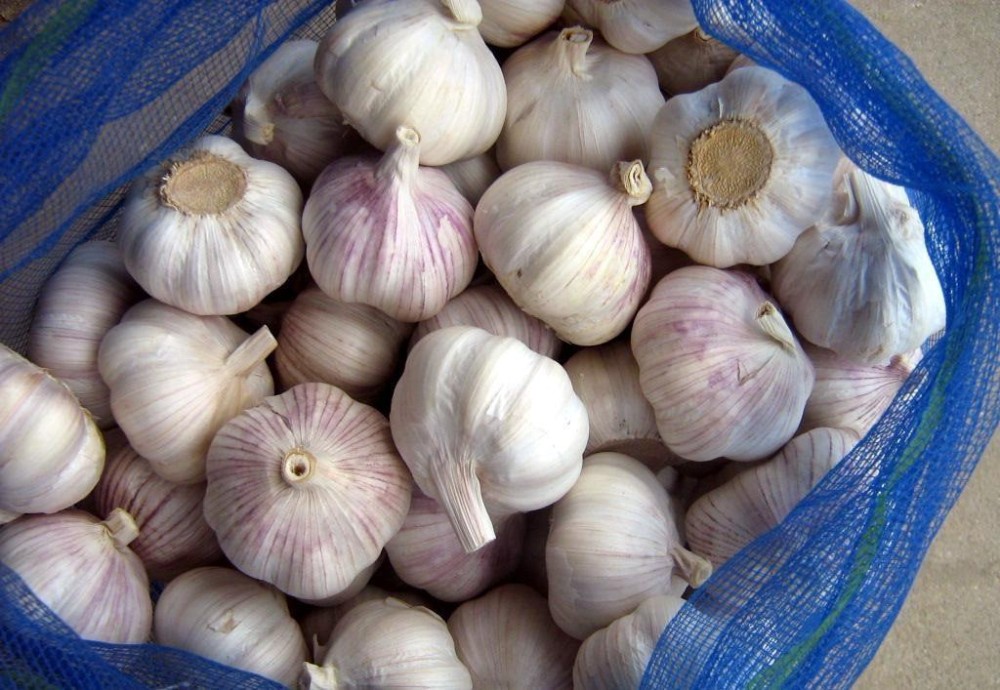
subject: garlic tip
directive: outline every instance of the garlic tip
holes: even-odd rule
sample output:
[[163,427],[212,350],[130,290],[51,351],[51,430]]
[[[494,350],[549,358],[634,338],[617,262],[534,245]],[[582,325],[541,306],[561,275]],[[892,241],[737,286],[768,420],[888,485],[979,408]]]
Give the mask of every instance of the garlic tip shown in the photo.
[[299,681],[299,687],[303,690],[335,690],[341,687],[337,668],[333,666],[319,666],[308,662],[304,662],[302,671]]
[[694,588],[701,586],[712,575],[713,567],[710,561],[682,547],[677,547],[671,552],[671,556],[682,577]]
[[791,331],[775,305],[766,300],[758,309],[756,313],[756,321],[762,331],[778,342],[784,347],[792,351],[796,350],[796,341]]
[[653,187],[641,160],[635,160],[630,162],[624,161],[616,163],[611,172],[611,183],[615,188],[629,196],[628,205],[633,206],[642,205],[648,200],[652,192]]
[[277,348],[277,341],[266,326],[262,326],[259,330],[238,346],[227,358],[225,362],[226,367],[240,376],[247,376]]
[[479,481],[473,462],[453,462],[443,466],[438,466],[432,476],[437,490],[437,499],[448,514],[452,525],[464,550],[468,553],[472,553],[496,539],[495,530],[483,500]]
[[107,531],[110,537],[118,548],[121,549],[127,546],[139,535],[139,528],[132,515],[122,508],[115,508],[110,514],[106,520],[100,523]]

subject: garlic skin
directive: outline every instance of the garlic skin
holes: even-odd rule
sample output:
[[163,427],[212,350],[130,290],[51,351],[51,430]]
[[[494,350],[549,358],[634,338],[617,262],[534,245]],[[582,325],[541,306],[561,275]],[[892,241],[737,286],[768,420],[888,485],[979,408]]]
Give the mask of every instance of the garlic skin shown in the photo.
[[0,510],[10,514],[35,513],[55,513],[71,506],[86,497],[99,480],[105,461],[105,445],[101,434],[90,415],[82,407],[67,385],[0,343],[0,436]]
[[479,31],[486,43],[497,47],[512,48],[522,45],[554,23],[559,18],[566,0],[480,0],[482,20],[478,27]]
[[139,531],[127,511],[115,509],[104,522],[81,510],[68,509],[54,515],[24,515],[0,529],[0,561],[18,574],[37,597],[83,639],[122,644],[138,644],[148,641],[153,619],[153,606],[149,593],[149,582],[141,561],[128,547]]
[[909,201],[903,188],[878,180],[845,159],[835,180],[836,201],[831,215],[802,234],[786,257],[772,267],[772,290],[787,310],[802,337],[845,358],[869,364],[886,363],[892,357],[918,348],[932,335],[946,327],[946,308],[942,286],[927,251],[923,223]]
[[475,236],[484,261],[513,300],[525,311],[547,323],[562,340],[579,345],[596,345],[611,340],[629,325],[648,287],[651,269],[650,254],[632,208],[648,200],[651,187],[640,160],[616,165],[610,177],[584,167],[550,161],[536,161],[519,166],[502,175],[485,193],[477,206],[474,221]]
[[656,70],[660,86],[665,92],[672,95],[695,92],[721,79],[725,76],[733,62],[740,54],[706,33],[699,27],[690,32],[672,40],[660,48],[646,55]]
[[349,611],[334,628],[329,643],[318,665],[305,663],[298,684],[304,690],[334,690],[338,688],[437,689],[472,690],[472,680],[468,670],[457,656],[453,640],[444,619],[424,607],[415,607],[392,597],[361,603]]
[[284,389],[306,382],[324,382],[340,388],[354,399],[367,402],[373,400],[395,375],[413,326],[399,321],[373,307],[363,304],[349,304],[329,297],[317,287],[310,287],[299,294],[284,313],[275,356],[276,373]]
[[448,617],[448,625],[459,657],[469,670],[475,688],[486,690],[497,688],[544,688],[548,690],[573,690],[572,667],[580,643],[562,632],[551,618],[545,598],[526,585],[508,584],[496,588],[481,597],[464,602]]
[[439,166],[481,154],[494,145],[502,127],[507,105],[506,94],[501,68],[477,30],[483,15],[476,0],[368,0],[335,23],[320,44],[315,61],[316,80],[322,91],[338,106],[347,121],[371,144],[384,151],[394,144],[396,128],[405,124],[420,133],[422,144],[419,155],[422,165]]
[[612,48],[588,29],[574,27],[547,33],[519,49],[504,62],[503,71],[508,93],[508,109],[503,129],[497,142],[497,161],[504,171],[535,160],[554,160],[591,168],[604,173],[620,160],[649,159],[649,131],[658,112],[665,102],[659,88],[655,71],[647,58],[641,55],[628,55]]
[[470,158],[457,161],[440,167],[439,169],[446,174],[463,196],[475,207],[484,192],[502,173],[491,150],[485,153]]
[[606,627],[592,633],[581,645],[573,666],[573,690],[632,690],[639,687],[652,654],[665,627],[684,605],[685,601],[678,596],[660,595],[646,599],[632,612],[616,620]]
[[205,493],[205,484],[181,485],[171,483],[158,476],[147,461],[126,444],[114,453],[110,453],[101,478],[94,490],[95,508],[99,515],[109,515],[119,506],[129,512],[139,529],[139,534],[128,546],[141,559],[151,580],[167,581],[187,570],[220,561],[223,555],[214,533],[202,517],[202,505]]
[[389,419],[393,439],[421,491],[443,505],[466,553],[475,551],[497,538],[492,520],[512,513],[533,511],[555,502],[569,490],[579,475],[588,429],[585,407],[574,393],[566,372],[554,361],[534,352],[517,339],[495,336],[479,328],[455,326],[428,334],[412,349],[393,395]]
[[28,337],[27,358],[66,384],[101,429],[108,429],[115,425],[110,406],[108,389],[101,378],[97,366],[97,353],[102,337],[143,294],[128,273],[116,244],[108,241],[91,241],[80,245],[68,256],[44,285],[39,295]]
[[408,126],[398,128],[395,141],[381,159],[363,157],[342,159],[329,166],[317,179],[304,210],[303,223],[309,271],[326,295],[345,302],[357,302],[376,307],[398,321],[415,322],[431,317],[471,282],[478,258],[472,226],[473,209],[443,171],[419,166],[418,156],[423,147],[421,135]]
[[19,513],[15,513],[7,511],[0,509],[0,526],[11,522],[21,516]]
[[804,88],[765,68],[748,67],[732,71],[722,80],[692,94],[682,94],[669,99],[654,121],[651,136],[650,174],[654,188],[646,207],[646,217],[653,234],[666,245],[681,249],[699,263],[725,269],[739,264],[764,265],[778,260],[790,251],[797,237],[820,218],[831,198],[830,181],[841,153],[817,105]]
[[860,435],[849,429],[833,429],[824,427],[815,429],[795,437],[768,461],[739,474],[721,486],[705,494],[693,503],[686,514],[685,529],[691,549],[718,567],[755,539],[779,524],[809,492],[860,440]]
[[231,315],[250,309],[285,281],[301,262],[304,246],[300,226],[303,194],[292,176],[276,164],[250,157],[236,142],[221,136],[205,135],[138,179],[132,186],[124,205],[118,240],[126,268],[144,290],[157,300],[196,315]]
[[289,613],[285,596],[269,585],[258,582],[235,570],[223,567],[202,567],[187,572],[172,580],[164,589],[157,603],[154,618],[155,641],[159,644],[188,651],[220,663],[269,678],[286,686],[294,686],[302,665],[308,657],[307,647],[297,624]]
[[379,587],[368,584],[351,597],[336,605],[312,609],[300,618],[299,623],[308,646],[322,650],[328,646],[331,634],[336,625],[350,610],[363,603],[375,600],[383,600],[390,597],[401,600],[412,606],[429,606],[430,600],[424,593],[413,591],[399,591],[389,592]]
[[183,484],[199,483],[205,480],[205,459],[211,439],[226,420],[273,393],[273,381],[264,359],[276,348],[276,341],[265,326],[250,336],[224,317],[196,316],[148,299],[131,308],[102,341],[98,358],[100,373],[110,388],[112,411],[133,449],[148,461],[155,472],[168,481]]
[[637,460],[619,453],[603,452],[586,457],[580,478],[570,491],[553,507],[551,528],[546,547],[549,607],[553,618],[563,631],[580,640],[632,611],[648,597],[676,592],[672,576],[677,573],[695,588],[707,579],[712,570],[709,562],[685,549],[674,520],[670,497],[652,472]]
[[770,456],[791,438],[798,426],[814,382],[814,368],[773,301],[750,274],[693,265],[676,270],[661,280],[637,315],[631,333],[632,351],[639,365],[641,390],[654,409],[661,438],[674,453],[688,460],[703,461],[724,457],[734,460],[755,460]]
[[387,540],[400,529],[410,504],[411,480],[405,465],[393,447],[387,421],[377,410],[355,401],[339,389],[324,383],[305,383],[265,400],[228,421],[217,433],[208,452],[204,514],[228,559],[242,572],[276,586],[286,594],[318,604],[344,591],[362,570],[375,562]]
[[566,8],[575,14],[582,22],[599,30],[609,44],[626,53],[640,54],[649,53],[656,50],[671,40],[694,30],[698,26],[691,0],[598,0],[566,0]]

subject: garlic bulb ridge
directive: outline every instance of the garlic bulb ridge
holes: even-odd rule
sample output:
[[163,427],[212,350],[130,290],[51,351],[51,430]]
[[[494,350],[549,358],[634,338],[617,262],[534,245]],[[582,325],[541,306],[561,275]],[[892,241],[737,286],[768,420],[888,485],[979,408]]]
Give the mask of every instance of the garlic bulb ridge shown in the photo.
[[566,0],[566,8],[574,13],[579,20],[598,29],[608,42],[617,49],[627,53],[649,53],[659,48],[671,40],[695,29],[697,24],[691,0]]
[[486,43],[500,47],[515,47],[523,44],[555,22],[564,7],[564,0],[480,0],[482,20],[478,28]]

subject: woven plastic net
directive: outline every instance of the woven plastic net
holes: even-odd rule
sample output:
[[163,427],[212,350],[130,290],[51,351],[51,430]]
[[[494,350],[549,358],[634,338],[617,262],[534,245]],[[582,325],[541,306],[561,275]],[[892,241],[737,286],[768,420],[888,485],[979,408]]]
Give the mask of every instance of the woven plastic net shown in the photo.
[[[763,536],[720,569],[666,628],[642,684],[647,688],[849,687],[872,657],[901,606],[929,544],[968,479],[1000,418],[998,244],[1000,240],[1000,161],[926,84],[911,63],[846,3],[835,0],[693,0],[703,25],[710,33],[804,85],[818,101],[839,143],[855,161],[879,176],[907,187],[927,227],[929,248],[945,287],[949,316],[946,334],[933,344],[882,421],[779,527]],[[125,183],[200,133],[225,127],[224,109],[252,69],[289,35],[320,36],[334,19],[329,1],[165,0],[139,3],[114,0],[39,0],[0,34],[0,342],[22,350],[35,298],[43,282],[73,247],[88,238],[113,234]],[[83,642],[33,597],[15,574],[0,565],[0,688],[277,687],[269,681],[154,645],[120,646]]]

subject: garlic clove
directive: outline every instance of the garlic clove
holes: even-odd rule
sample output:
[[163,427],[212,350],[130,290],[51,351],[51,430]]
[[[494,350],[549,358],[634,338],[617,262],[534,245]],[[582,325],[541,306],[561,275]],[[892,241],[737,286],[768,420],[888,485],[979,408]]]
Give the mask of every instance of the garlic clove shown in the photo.
[[688,33],[674,39],[647,55],[656,70],[660,87],[668,94],[672,95],[695,92],[723,78],[733,62],[740,54],[706,33],[699,27]]
[[511,48],[522,45],[554,23],[560,15],[564,6],[564,0],[480,0],[482,20],[478,28],[486,43],[499,47]]
[[649,53],[656,50],[671,40],[691,31],[698,26],[691,0],[602,0],[566,0],[566,9],[583,22],[598,29],[610,44],[623,52],[636,54]]

